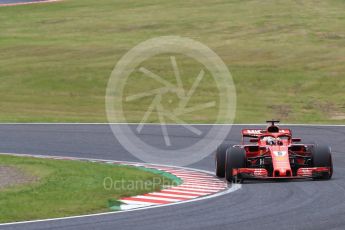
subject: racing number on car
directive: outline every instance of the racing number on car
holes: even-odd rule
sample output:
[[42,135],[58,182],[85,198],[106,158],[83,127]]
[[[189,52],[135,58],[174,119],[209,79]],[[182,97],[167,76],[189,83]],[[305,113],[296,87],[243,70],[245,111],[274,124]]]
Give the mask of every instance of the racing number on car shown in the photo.
[[275,157],[276,161],[285,161],[285,156],[287,152],[285,151],[273,151],[273,153],[276,157],[276,159]]
[[286,151],[274,151],[274,154],[279,157],[285,156],[286,155]]

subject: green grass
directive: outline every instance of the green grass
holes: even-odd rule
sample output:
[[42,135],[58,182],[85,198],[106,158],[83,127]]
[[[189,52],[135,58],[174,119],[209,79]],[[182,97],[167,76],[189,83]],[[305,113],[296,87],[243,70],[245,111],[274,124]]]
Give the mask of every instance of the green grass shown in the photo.
[[[96,163],[73,161],[30,158],[7,156],[0,156],[0,165],[6,165],[13,166],[25,171],[29,175],[33,175],[40,180],[33,183],[21,185],[0,190],[0,205],[1,209],[0,222],[7,222],[59,217],[83,214],[97,213],[106,211],[110,211],[109,206],[118,203],[116,200],[123,197],[136,195],[158,190],[164,185],[171,184],[171,180],[156,174],[127,166],[120,166]],[[110,188],[111,184],[111,180],[106,178],[111,178],[114,186],[114,182],[123,180],[123,187],[116,187]],[[146,186],[138,186],[142,184]]]
[[[193,38],[205,44],[215,51],[229,67],[237,87],[237,108],[236,123],[261,122],[269,118],[280,118],[286,122],[307,123],[345,123],[345,113],[344,91],[345,83],[345,2],[340,0],[327,0],[323,1],[305,0],[300,1],[218,0],[165,1],[153,0],[142,1],[134,0],[67,0],[59,3],[0,8],[0,121],[11,122],[106,122],[104,97],[108,78],[117,61],[135,45],[147,39],[164,35],[176,35]],[[217,100],[218,94],[211,76],[207,75],[201,85],[190,106],[209,100]],[[133,122],[140,121],[150,102],[148,98],[124,105],[127,120]],[[190,87],[200,66],[181,57],[176,60],[184,68],[182,73],[186,89]],[[132,76],[126,92],[139,92],[144,89],[154,88],[157,83],[149,81],[137,72]],[[187,114],[182,117],[184,121],[194,123],[215,121],[216,109],[206,109],[195,113]],[[160,73],[169,81],[173,82],[170,63],[162,64],[168,56],[164,56],[148,63],[148,67],[155,73]],[[173,109],[175,104],[166,103],[166,109]],[[148,121],[152,122],[157,121],[157,116],[153,115]],[[168,100],[176,101],[173,95],[167,95]]]

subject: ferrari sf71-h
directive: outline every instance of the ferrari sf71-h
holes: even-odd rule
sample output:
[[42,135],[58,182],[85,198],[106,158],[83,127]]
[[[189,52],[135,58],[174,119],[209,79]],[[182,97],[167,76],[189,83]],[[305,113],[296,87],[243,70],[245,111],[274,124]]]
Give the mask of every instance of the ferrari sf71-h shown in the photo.
[[246,179],[294,179],[301,178],[324,179],[331,179],[333,170],[331,150],[329,146],[314,144],[301,144],[301,138],[292,138],[292,133],[290,129],[281,129],[275,124],[280,121],[267,121],[269,124],[267,129],[242,129],[242,141],[241,145],[231,145],[224,143],[217,148],[216,155],[216,175],[221,178],[225,178],[230,182],[241,182]]

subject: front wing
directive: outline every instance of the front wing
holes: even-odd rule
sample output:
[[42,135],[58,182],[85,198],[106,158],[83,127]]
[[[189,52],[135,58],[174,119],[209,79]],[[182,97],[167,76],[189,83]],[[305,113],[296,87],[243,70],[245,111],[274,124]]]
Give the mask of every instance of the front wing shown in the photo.
[[330,175],[331,173],[331,169],[327,167],[313,167],[309,168],[299,168],[297,171],[297,175],[288,177],[273,177],[268,175],[268,171],[266,169],[262,168],[243,168],[233,169],[233,171],[232,175],[235,177],[243,179],[295,179],[316,178],[321,177],[324,175]]

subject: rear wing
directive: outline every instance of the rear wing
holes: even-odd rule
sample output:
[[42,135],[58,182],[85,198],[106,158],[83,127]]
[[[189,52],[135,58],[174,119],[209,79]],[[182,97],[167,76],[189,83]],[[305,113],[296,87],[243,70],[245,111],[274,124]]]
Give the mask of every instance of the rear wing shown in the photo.
[[[243,129],[242,131],[242,135],[243,137],[256,138],[263,134],[268,134],[267,130],[263,129]],[[292,133],[290,129],[279,129],[278,133],[279,132],[281,134],[292,135]]]
[[243,137],[256,138],[266,132],[266,130],[260,129],[243,129],[242,131],[242,135]]

